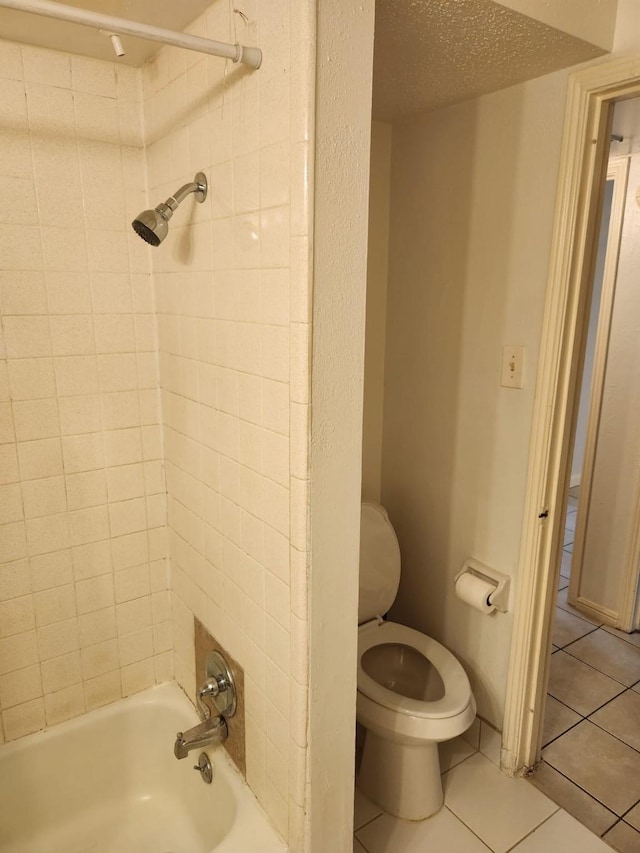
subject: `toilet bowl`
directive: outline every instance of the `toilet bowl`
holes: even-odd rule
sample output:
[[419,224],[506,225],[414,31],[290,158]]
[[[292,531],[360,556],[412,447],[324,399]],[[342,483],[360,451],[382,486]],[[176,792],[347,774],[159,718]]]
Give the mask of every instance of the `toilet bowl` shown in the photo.
[[419,820],[434,814],[444,803],[437,744],[462,734],[475,719],[476,705],[466,673],[452,653],[427,635],[403,625],[381,619],[395,599],[400,578],[400,552],[396,536],[385,510],[377,504],[362,504],[361,529],[360,583],[357,691],[357,719],[367,730],[357,785],[361,791],[387,812],[404,819]]

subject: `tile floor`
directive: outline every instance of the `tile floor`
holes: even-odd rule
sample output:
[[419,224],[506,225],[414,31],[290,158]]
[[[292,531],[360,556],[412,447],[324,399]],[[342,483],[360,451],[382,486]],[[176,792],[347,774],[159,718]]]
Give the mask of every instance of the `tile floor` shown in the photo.
[[384,813],[356,789],[354,823],[354,853],[491,853],[600,853],[611,853],[610,847],[526,780],[509,778],[500,771],[496,763],[460,738],[444,746],[441,758],[445,804],[437,814],[426,820],[418,822],[404,821]]
[[565,530],[564,552],[557,603],[550,678],[543,736],[542,761],[531,780],[534,785],[585,826],[621,853],[640,853],[640,634],[629,635],[603,626],[571,607],[566,601],[577,504],[575,497],[570,497]]
[[572,853],[606,853],[613,848],[621,853],[640,853],[640,634],[629,635],[599,625],[567,604],[567,590],[577,501],[571,498],[567,516],[564,559],[561,572],[541,764],[531,779],[510,779],[499,770],[500,735],[482,724],[473,745],[473,736],[440,745],[445,805],[435,816],[420,822],[403,821],[384,813],[356,789],[354,823],[354,853]]

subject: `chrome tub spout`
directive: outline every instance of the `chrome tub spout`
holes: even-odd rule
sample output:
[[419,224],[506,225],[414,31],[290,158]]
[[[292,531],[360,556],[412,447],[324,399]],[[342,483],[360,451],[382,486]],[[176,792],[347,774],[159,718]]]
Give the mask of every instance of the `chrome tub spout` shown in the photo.
[[226,718],[233,716],[237,707],[235,682],[232,674],[223,656],[218,651],[212,651],[207,659],[206,679],[197,692],[196,703],[199,715],[203,722],[184,732],[178,732],[174,746],[174,756],[179,759],[185,758],[191,750],[201,749],[221,743],[229,736]]
[[223,742],[228,737],[228,729],[225,719],[221,716],[214,716],[184,732],[178,732],[174,746],[174,756],[179,759],[185,758],[191,750],[200,749]]

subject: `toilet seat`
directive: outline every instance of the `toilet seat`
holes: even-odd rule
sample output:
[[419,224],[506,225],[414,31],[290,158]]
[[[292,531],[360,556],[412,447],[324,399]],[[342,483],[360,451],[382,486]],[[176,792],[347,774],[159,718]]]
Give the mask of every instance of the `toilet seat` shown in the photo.
[[[359,628],[357,688],[360,692],[382,707],[408,716],[435,720],[458,716],[468,708],[471,700],[471,688],[464,669],[451,652],[435,640],[411,628],[389,621],[380,623],[373,621]],[[428,660],[437,671],[444,685],[445,692],[443,698],[433,701],[425,701],[404,696],[384,687],[366,673],[362,665],[362,657],[371,648],[384,644],[402,644],[410,647]]]
[[360,564],[359,568],[358,653],[356,720],[366,731],[358,784],[363,793],[388,813],[407,820],[422,820],[438,812],[444,801],[438,744],[459,736],[472,725],[476,714],[476,704],[466,673],[453,654],[436,641],[416,630],[381,618],[391,608],[398,589],[401,565],[399,543],[386,510],[377,504],[362,503],[361,511]]

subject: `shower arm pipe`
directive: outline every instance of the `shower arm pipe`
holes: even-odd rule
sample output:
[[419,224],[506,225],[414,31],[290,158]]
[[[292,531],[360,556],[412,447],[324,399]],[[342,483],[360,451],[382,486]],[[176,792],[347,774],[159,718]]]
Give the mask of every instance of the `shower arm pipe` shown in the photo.
[[170,219],[175,211],[185,198],[192,193],[196,193],[196,198],[200,201],[204,201],[203,194],[206,196],[207,185],[197,180],[183,185],[173,194],[167,198],[163,204],[158,205],[157,209],[167,220]]
[[263,55],[259,48],[221,42],[174,31],[67,5],[49,0],[0,0],[0,7],[26,12],[110,32],[119,35],[126,35],[225,58],[255,69],[260,67]]
[[203,185],[197,181],[193,181],[182,186],[168,199],[166,203],[173,199],[179,205],[189,194],[203,191]]

